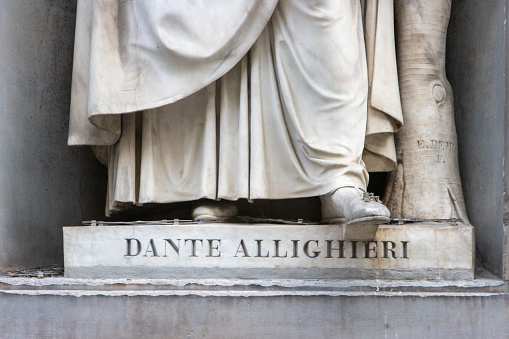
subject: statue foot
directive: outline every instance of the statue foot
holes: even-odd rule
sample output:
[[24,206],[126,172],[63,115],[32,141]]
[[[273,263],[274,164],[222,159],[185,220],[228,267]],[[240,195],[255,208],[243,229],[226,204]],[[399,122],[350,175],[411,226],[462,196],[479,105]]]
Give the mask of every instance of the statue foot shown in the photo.
[[380,201],[377,197],[367,193],[360,189],[355,187],[343,187],[338,189],[330,195],[320,196],[322,208],[322,219],[325,223],[344,224],[352,225],[359,224],[382,224],[390,221],[390,211]]
[[238,215],[238,207],[235,201],[222,200],[218,201],[207,199],[202,199],[197,202],[194,207],[192,213],[192,217],[194,221],[209,222],[223,222]]

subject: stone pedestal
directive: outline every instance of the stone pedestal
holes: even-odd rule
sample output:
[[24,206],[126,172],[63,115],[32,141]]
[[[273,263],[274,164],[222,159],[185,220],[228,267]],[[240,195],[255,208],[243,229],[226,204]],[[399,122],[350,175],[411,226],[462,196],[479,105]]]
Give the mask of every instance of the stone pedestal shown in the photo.
[[213,279],[223,278],[244,279],[447,279],[452,280],[473,279],[474,259],[474,236],[472,226],[428,223],[417,223],[406,225],[383,225],[379,227],[373,240],[356,240],[354,235],[345,239],[345,231],[341,226],[333,225],[228,224],[103,226],[64,227],[65,276],[72,278],[161,278],[184,279],[202,278]]

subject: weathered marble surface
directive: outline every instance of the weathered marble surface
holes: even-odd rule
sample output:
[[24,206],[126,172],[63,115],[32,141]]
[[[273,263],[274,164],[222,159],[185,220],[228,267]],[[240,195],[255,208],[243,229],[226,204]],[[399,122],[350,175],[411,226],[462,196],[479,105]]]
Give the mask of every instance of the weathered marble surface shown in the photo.
[[[83,1],[78,2],[69,138],[69,145],[108,146],[109,187],[107,211],[114,212],[133,204],[166,203],[202,199],[283,199],[326,195],[341,186],[357,186],[365,189],[368,181],[367,171],[388,171],[395,167],[394,133],[402,124],[395,56],[393,8],[392,0],[367,2],[365,14],[359,1],[338,1],[298,2],[286,1],[156,2],[103,0]],[[366,30],[362,20],[363,13],[366,17]]]
[[420,218],[425,219],[438,218],[445,219],[454,218],[461,219],[465,224],[469,223],[464,200],[458,164],[458,141],[455,124],[453,91],[446,76],[445,63],[446,39],[452,0],[421,0],[417,1],[397,0],[395,4],[398,60],[398,69],[403,115],[406,125],[396,134],[396,147],[398,155],[397,169],[391,175],[384,199],[394,218]]
[[282,278],[322,279],[347,278],[431,279],[473,279],[473,231],[471,226],[454,226],[438,224],[388,225],[380,226],[374,241],[344,240],[342,227],[329,225],[201,224],[200,225],[150,226],[89,226],[64,228],[64,245],[66,277],[105,278]]

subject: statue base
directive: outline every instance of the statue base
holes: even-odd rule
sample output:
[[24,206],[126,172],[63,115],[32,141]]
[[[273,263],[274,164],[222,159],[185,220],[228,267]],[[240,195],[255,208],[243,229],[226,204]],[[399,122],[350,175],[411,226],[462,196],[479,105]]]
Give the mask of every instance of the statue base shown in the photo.
[[215,223],[211,224],[177,225],[93,226],[64,227],[64,247],[65,277],[74,278],[219,279],[420,279],[472,280],[474,275],[474,235],[472,226],[435,223],[417,223],[402,225],[380,225],[373,240],[365,240],[365,230],[360,229],[357,237],[353,228],[347,229],[339,225],[230,224]]

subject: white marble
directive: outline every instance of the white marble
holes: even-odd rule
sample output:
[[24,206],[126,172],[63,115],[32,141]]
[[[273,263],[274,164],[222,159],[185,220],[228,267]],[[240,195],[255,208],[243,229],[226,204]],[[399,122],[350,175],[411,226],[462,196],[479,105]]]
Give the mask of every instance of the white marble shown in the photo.
[[393,134],[402,124],[394,40],[393,0],[368,1],[363,12],[359,0],[346,1],[326,0],[314,2],[230,0],[216,1],[155,1],[79,0],[78,5],[69,140],[69,145],[91,145],[110,148],[98,153],[109,168],[108,211],[113,212],[135,204],[188,201],[202,198],[236,200],[241,198],[256,199],[282,199],[325,195],[341,186],[358,186],[365,189],[368,181],[367,171],[388,171],[395,168],[396,158]]
[[453,92],[445,72],[447,28],[451,11],[451,0],[422,0],[420,1],[397,1],[395,4],[398,53],[398,67],[403,115],[406,125],[396,134],[396,147],[399,151],[398,169],[392,173],[384,198],[394,218],[445,219],[454,218],[461,219],[465,223],[469,223],[463,195],[458,163],[458,143],[455,125],[454,102]]
[[66,276],[76,278],[214,278],[332,278],[356,278],[441,279],[473,279],[473,230],[471,226],[447,226],[439,224],[387,225],[380,226],[373,241],[344,240],[343,229],[338,225],[200,224],[196,225],[154,226],[89,226],[64,228],[64,249]]

